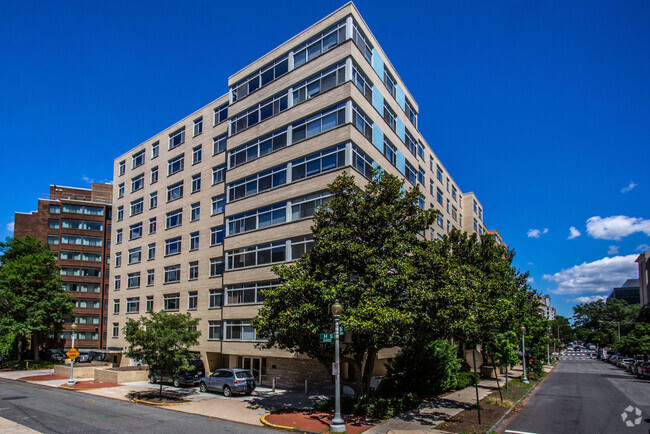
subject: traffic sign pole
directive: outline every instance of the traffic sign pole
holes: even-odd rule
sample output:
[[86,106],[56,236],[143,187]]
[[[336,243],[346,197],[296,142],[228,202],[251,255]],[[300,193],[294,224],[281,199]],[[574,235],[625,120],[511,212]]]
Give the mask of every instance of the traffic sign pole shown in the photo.
[[[77,357],[71,359],[70,374],[70,378],[68,382],[68,386],[74,386],[75,383],[73,377],[74,359]],[[74,348],[75,350],[75,332],[73,328],[72,333],[72,347],[70,351],[71,353]]]
[[[473,362],[474,368],[475,380],[476,396],[477,400],[478,420],[478,424],[481,425],[480,403],[479,399],[478,382],[477,368],[476,357],[476,352],[472,351],[473,358],[474,364]],[[496,371],[495,374],[496,376]]]

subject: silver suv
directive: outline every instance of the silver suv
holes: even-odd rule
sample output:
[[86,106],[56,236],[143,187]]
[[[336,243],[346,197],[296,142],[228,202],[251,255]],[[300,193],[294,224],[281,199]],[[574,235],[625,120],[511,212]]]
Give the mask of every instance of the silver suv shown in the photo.
[[200,383],[200,388],[201,392],[222,392],[226,397],[230,397],[234,393],[250,394],[256,388],[255,380],[250,370],[240,369],[218,369],[209,376],[201,378]]

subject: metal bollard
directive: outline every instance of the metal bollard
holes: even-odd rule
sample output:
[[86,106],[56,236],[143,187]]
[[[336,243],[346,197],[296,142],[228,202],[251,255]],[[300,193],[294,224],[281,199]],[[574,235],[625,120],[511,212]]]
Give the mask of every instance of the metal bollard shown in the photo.
[[308,381],[309,380],[305,379],[305,393],[307,396],[308,392]]
[[275,392],[276,390],[276,379],[274,376],[272,379],[272,392]]

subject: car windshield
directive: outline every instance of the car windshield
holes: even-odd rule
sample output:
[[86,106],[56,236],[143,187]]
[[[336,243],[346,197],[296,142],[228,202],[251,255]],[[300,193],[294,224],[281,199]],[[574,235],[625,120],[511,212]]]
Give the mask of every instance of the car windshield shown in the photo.
[[251,372],[249,371],[239,371],[241,372],[236,372],[235,374],[237,378],[249,378],[253,377]]

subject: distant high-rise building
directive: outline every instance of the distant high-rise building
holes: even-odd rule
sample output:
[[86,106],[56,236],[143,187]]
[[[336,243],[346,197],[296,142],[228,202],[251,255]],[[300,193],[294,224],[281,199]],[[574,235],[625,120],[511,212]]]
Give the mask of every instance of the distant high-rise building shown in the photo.
[[608,299],[617,299],[624,300],[628,302],[628,304],[639,304],[640,302],[639,279],[629,279],[620,287],[614,288]]
[[[49,196],[38,200],[38,210],[30,213],[15,213],[14,238],[20,238],[30,235],[48,245],[55,252],[63,281],[64,290],[76,298],[76,347],[83,350],[96,350],[106,348],[106,335],[108,296],[107,292],[109,271],[111,219],[112,185],[92,183],[92,189],[65,187],[51,184]],[[59,348],[69,348],[71,344],[71,323],[65,323],[61,332],[47,344]]]
[[[270,266],[294,261],[313,246],[311,227],[315,209],[330,198],[326,186],[344,171],[353,174],[361,186],[366,183],[374,166],[405,179],[405,188],[420,186],[419,207],[439,209],[439,218],[423,236],[435,240],[454,229],[484,233],[483,208],[473,193],[465,195],[418,130],[418,106],[352,2],[344,6],[228,78],[229,92],[115,159],[114,178],[113,273],[110,292],[108,350],[118,353],[127,347],[122,330],[128,319],[143,315],[146,311],[189,312],[202,319],[199,329],[203,332],[197,350],[211,371],[225,366],[250,368],[261,384],[269,384],[273,377],[282,387],[303,385],[305,379],[329,381],[331,377],[321,364],[304,356],[280,350],[259,350],[255,328],[250,325],[264,299],[262,290],[279,284]],[[383,359],[393,357],[396,351],[383,350],[378,356]],[[385,373],[385,364],[376,363],[376,376]],[[344,378],[352,374],[343,366]]]
[[641,306],[645,309],[650,309],[650,250],[648,250],[641,254],[640,254],[636,261],[638,263],[639,275],[639,298]]

